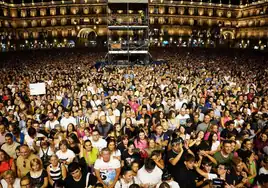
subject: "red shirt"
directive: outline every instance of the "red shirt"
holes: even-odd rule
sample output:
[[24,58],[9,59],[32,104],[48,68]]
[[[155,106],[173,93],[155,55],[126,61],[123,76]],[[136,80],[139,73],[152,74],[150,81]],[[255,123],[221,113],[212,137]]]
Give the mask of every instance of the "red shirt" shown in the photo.
[[12,157],[9,161],[4,161],[0,163],[0,174],[8,170],[11,170],[12,165],[13,161]]

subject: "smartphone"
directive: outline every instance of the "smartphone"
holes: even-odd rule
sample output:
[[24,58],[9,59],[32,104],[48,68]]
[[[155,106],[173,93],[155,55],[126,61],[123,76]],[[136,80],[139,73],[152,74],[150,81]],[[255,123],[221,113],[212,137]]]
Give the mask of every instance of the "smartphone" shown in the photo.
[[220,187],[225,185],[225,181],[221,179],[213,179],[212,181],[212,185],[216,186],[220,186]]

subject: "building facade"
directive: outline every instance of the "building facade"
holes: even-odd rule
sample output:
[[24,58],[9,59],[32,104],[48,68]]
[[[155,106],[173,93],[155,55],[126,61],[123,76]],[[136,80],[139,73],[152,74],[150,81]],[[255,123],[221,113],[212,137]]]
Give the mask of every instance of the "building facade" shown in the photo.
[[[211,47],[222,46],[229,47],[265,49],[267,45],[268,31],[268,0],[202,0],[149,0],[148,4],[150,33],[149,32],[150,45],[155,46],[178,46]],[[0,0],[0,51],[16,50],[28,48],[72,47],[76,45],[104,45],[107,40],[107,17],[108,13],[106,0],[43,0]],[[122,18],[126,16],[123,10],[118,10],[115,18],[119,23]],[[132,18],[139,15],[130,16],[132,11],[129,10],[128,19],[129,23],[136,21]],[[124,35],[124,33],[118,30],[117,35]]]

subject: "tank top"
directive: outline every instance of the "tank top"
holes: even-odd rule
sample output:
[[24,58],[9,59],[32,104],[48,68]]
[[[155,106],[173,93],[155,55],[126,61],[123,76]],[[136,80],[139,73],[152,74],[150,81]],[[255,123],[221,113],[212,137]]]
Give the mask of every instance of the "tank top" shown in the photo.
[[8,161],[6,161],[0,162],[0,173],[2,173],[8,170],[11,170],[13,159],[12,158]]
[[53,169],[52,164],[50,164],[50,170],[49,173],[50,171],[50,176],[53,181],[56,181],[62,178],[61,169],[61,164],[59,163],[56,169]]

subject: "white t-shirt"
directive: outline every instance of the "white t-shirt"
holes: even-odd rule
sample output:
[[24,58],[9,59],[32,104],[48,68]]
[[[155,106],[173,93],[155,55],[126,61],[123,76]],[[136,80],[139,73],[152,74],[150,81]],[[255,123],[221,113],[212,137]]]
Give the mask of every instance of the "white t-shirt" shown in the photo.
[[183,116],[180,114],[176,116],[176,120],[177,118],[180,123],[180,125],[186,125],[186,120],[191,118],[190,117],[188,114],[186,114]]
[[100,175],[102,179],[106,185],[111,185],[113,182],[116,176],[116,169],[120,168],[120,161],[116,159],[112,158],[111,158],[109,162],[104,162],[102,158],[101,159],[97,159],[94,165],[94,169],[98,170],[100,171]]
[[216,151],[218,148],[220,144],[220,141],[217,141],[213,143],[212,142],[211,151]]
[[113,114],[117,117],[121,116],[120,115],[120,111],[118,109],[114,109],[116,110],[113,110]]
[[115,152],[111,153],[111,157],[121,157],[121,153],[120,150],[117,149]]
[[135,177],[133,177],[132,181],[128,183],[125,182],[124,179],[120,178],[122,179],[118,180],[116,184],[115,183],[115,188],[129,188],[129,186],[135,183],[136,184],[140,184],[140,180]]
[[71,116],[68,118],[63,117],[60,122],[60,124],[63,130],[67,130],[68,125],[71,123],[75,126],[76,126],[76,119],[73,117]]
[[[174,181],[169,181],[171,182],[165,182],[169,184],[171,188],[180,188],[179,184],[178,183]],[[160,186],[162,182],[158,183],[160,184],[157,184],[156,188],[160,188],[158,187]]]
[[187,101],[186,99],[183,99],[181,102],[178,98],[175,102],[175,110],[180,110],[183,104],[188,102]]
[[[33,146],[34,139],[32,138],[27,134],[25,136],[25,141],[27,145],[28,145],[30,149],[34,149]],[[45,137],[43,134],[39,133],[37,133],[35,138],[44,137]],[[36,146],[40,146],[40,141],[36,141]]]
[[260,167],[259,174],[259,175],[263,174],[267,175],[268,174],[268,170],[263,167],[261,169]]
[[91,141],[92,145],[92,146],[96,148],[100,151],[104,148],[107,147],[107,143],[106,140],[105,140],[101,138],[99,138],[99,140],[97,142],[92,139],[92,137],[90,137],[89,140]]
[[57,151],[56,154],[58,156],[59,160],[63,161],[72,162],[72,161],[75,157],[75,154],[72,150],[68,149],[67,150],[67,151],[63,153],[61,150]]
[[163,173],[161,169],[159,167],[155,166],[154,170],[150,173],[149,173],[146,171],[144,166],[138,171],[137,176],[139,180],[140,180],[142,184],[150,184],[148,185],[154,186],[161,182],[161,178]]
[[109,116],[107,114],[106,118],[108,123],[111,123],[113,126],[116,122],[116,116],[115,115]]
[[[20,184],[20,179],[18,178],[16,178],[13,185],[14,188],[20,188],[21,187]],[[7,184],[6,180],[2,179],[1,182],[3,188],[8,188],[8,184]]]
[[58,120],[54,120],[52,123],[49,119],[45,124],[45,128],[48,128],[50,130],[55,128],[55,125],[60,124]]

